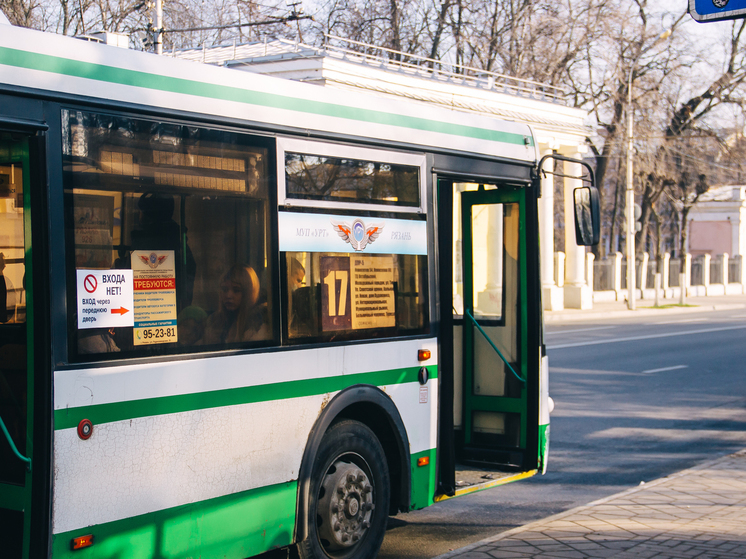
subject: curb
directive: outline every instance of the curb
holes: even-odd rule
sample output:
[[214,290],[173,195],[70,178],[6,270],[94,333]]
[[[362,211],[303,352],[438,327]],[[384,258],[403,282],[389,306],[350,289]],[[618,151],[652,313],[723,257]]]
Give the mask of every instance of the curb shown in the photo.
[[479,547],[507,538],[515,534],[531,530],[536,527],[570,516],[616,499],[654,487],[667,481],[688,475],[693,472],[708,468],[735,456],[746,456],[746,449],[743,450],[710,460],[689,468],[626,490],[568,510],[500,533],[463,547],[437,556],[432,559],[449,559],[459,556]]
[[735,304],[725,304],[703,305],[691,307],[655,308],[647,307],[643,307],[633,311],[627,310],[612,310],[608,311],[598,310],[593,310],[585,311],[581,310],[573,311],[544,311],[544,323],[554,323],[595,320],[613,318],[633,318],[639,316],[649,316],[706,312],[729,310],[734,310],[746,308],[746,304]]

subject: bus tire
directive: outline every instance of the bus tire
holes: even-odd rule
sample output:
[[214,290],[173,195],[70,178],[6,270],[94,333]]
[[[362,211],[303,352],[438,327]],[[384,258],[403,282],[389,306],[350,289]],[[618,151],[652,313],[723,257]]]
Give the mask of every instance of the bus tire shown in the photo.
[[331,425],[321,442],[313,465],[308,515],[308,538],[297,545],[301,559],[374,559],[379,551],[385,532],[388,518],[390,485],[389,473],[383,448],[372,430],[362,423],[351,420],[342,420]]

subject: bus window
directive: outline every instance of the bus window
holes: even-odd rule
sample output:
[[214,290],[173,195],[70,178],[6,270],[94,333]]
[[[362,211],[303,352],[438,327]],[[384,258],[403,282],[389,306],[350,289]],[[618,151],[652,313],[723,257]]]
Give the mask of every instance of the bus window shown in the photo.
[[288,338],[306,338],[337,339],[389,336],[423,332],[428,324],[426,275],[426,257],[419,255],[295,252],[285,252]]
[[243,135],[188,126],[66,110],[63,115],[69,280],[71,355],[147,355],[267,344],[273,339],[272,295],[268,225],[267,149]]
[[318,200],[375,203],[391,205],[417,207],[420,203],[420,189],[419,170],[417,166],[354,159],[287,152],[285,156],[285,168],[287,196],[291,198]]

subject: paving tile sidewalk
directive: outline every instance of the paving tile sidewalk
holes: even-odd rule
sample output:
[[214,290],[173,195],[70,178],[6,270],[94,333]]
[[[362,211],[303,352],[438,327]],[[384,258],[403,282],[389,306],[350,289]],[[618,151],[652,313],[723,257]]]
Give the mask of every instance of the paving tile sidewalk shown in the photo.
[[746,449],[736,453],[640,486],[618,494],[512,530],[440,556],[435,559],[500,559],[504,558],[559,559],[607,558],[620,559],[721,559],[746,558]]

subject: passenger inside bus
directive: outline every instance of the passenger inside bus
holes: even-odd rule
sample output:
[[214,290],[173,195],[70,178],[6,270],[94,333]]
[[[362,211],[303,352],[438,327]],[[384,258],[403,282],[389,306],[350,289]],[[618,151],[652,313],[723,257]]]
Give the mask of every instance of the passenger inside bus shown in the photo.
[[262,300],[259,278],[252,267],[236,263],[221,279],[219,291],[219,308],[206,321],[203,343],[208,345],[239,342],[244,341],[269,339],[271,334],[268,327],[267,306],[266,297]]

